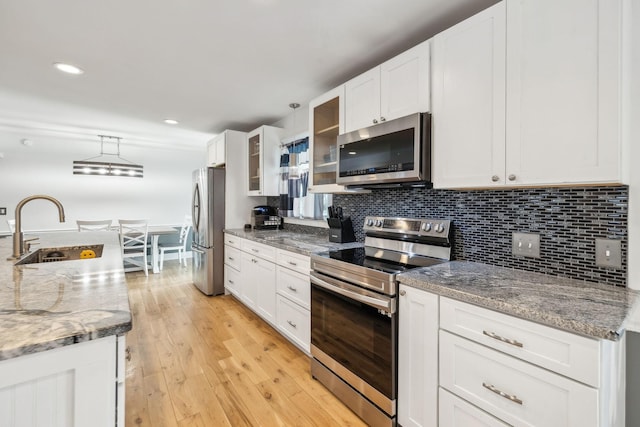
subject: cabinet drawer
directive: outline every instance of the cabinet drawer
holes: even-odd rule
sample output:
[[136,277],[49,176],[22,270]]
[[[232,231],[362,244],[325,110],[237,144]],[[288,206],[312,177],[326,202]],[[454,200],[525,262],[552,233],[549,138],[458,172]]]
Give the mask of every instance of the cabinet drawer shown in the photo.
[[276,248],[252,241],[244,239],[242,241],[242,250],[248,253],[266,260],[273,262],[275,262],[276,256]]
[[299,304],[305,308],[310,310],[310,280],[308,274],[302,274],[288,269],[278,265],[276,270],[277,278],[277,292],[282,295]]
[[237,297],[240,298],[240,272],[229,265],[227,263],[224,267],[224,282],[225,288],[228,292]]
[[508,425],[490,415],[465,401],[450,393],[444,389],[439,388],[439,427],[508,427]]
[[225,248],[224,263],[230,266],[239,271],[241,263],[241,254],[240,250],[234,247],[225,244]]
[[236,236],[226,233],[225,233],[224,237],[224,241],[225,245],[231,246],[237,248],[237,249],[241,249],[241,242],[245,239],[242,239]]
[[444,331],[440,331],[440,383],[442,387],[512,425],[557,427],[598,427],[598,391],[585,385],[566,378],[494,350]]
[[285,250],[277,249],[277,264],[308,275],[310,270],[310,257],[308,256],[295,253]]
[[600,345],[599,341],[549,327],[443,297],[441,298],[440,327],[451,332],[530,362],[595,387],[599,387]]
[[310,312],[294,303],[281,295],[277,295],[277,322],[279,330],[289,339],[309,354],[310,351]]

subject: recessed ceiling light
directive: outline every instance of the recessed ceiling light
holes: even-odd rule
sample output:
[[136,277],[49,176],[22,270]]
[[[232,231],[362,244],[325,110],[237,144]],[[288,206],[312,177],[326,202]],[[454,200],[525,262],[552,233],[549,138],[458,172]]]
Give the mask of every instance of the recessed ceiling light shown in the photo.
[[83,74],[84,72],[83,70],[73,65],[64,63],[57,62],[53,64],[54,67],[63,72],[76,75]]
[[171,119],[166,119],[165,118],[164,123],[172,125],[175,125],[179,123],[177,120]]

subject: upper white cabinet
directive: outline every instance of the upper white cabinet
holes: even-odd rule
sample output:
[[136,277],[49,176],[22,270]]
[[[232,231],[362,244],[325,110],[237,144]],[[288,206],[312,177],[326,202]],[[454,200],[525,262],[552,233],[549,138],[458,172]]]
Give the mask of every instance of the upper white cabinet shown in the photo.
[[544,2],[532,0],[515,0],[500,3],[437,35],[433,40],[433,187],[450,188],[620,182],[619,102],[621,13],[620,2],[567,0]]
[[[433,156],[432,169],[434,187],[460,187],[504,184],[505,168],[505,3],[501,2],[449,29],[435,36],[432,47],[432,94],[433,98],[432,143]],[[493,175],[499,178],[495,181],[490,180]]]
[[356,77],[345,84],[345,125],[344,132],[347,132],[408,115],[417,112],[425,112],[430,110],[429,76],[429,41],[425,41],[378,66]]
[[207,143],[207,166],[220,166],[226,164],[226,148],[227,130],[214,138]]
[[248,157],[248,195],[253,196],[278,196],[279,192],[278,188],[279,178],[280,152],[280,141],[282,132],[281,128],[265,125],[247,134]]

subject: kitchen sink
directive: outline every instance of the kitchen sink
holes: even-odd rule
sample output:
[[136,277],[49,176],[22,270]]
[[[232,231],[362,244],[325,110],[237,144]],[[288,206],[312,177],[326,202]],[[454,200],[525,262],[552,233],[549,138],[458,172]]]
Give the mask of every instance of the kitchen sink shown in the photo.
[[48,248],[40,248],[26,256],[16,263],[15,265],[20,265],[40,263],[54,262],[87,259],[98,258],[102,256],[104,244],[97,244],[95,245],[86,245]]

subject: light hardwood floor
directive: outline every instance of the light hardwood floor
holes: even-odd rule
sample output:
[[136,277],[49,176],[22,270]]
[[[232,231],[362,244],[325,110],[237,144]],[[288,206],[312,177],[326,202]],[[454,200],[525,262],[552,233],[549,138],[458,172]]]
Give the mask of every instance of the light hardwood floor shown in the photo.
[[366,425],[319,383],[310,377],[309,358],[277,333],[274,329],[231,296],[206,297],[192,285],[190,268],[181,267],[176,261],[168,261],[160,274],[127,273],[129,296],[133,315],[133,328],[126,337],[131,356],[127,364],[126,391],[126,426],[208,426],[362,426]]

